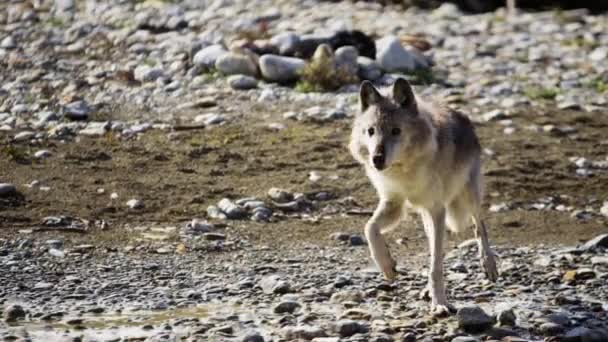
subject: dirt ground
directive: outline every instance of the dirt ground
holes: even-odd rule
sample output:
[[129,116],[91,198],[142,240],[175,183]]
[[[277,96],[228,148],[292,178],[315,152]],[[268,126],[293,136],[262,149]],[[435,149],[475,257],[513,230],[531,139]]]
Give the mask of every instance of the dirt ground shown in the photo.
[[[103,220],[108,224],[104,230],[95,225],[85,234],[64,233],[72,244],[91,243],[116,247],[127,244],[133,238],[126,228],[140,225],[181,226],[193,218],[205,218],[207,207],[226,197],[234,199],[252,196],[266,198],[269,187],[278,187],[308,194],[328,190],[335,198],[323,204],[338,207],[335,214],[312,212],[309,219],[287,217],[265,224],[248,221],[227,221],[230,229],[255,244],[285,248],[310,244],[330,244],[332,232],[362,232],[366,215],[348,215],[339,199],[352,195],[362,209],[372,210],[376,200],[374,191],[360,168],[349,155],[346,147],[350,130],[350,120],[319,124],[287,122],[287,130],[271,131],[263,123],[254,121],[255,112],[250,117],[210,129],[174,132],[154,130],[130,140],[124,140],[110,134],[100,138],[79,137],[68,141],[44,140],[37,145],[11,142],[12,134],[0,133],[0,181],[17,184],[21,196],[0,200],[0,237],[15,236],[20,230],[39,226],[44,216],[63,215],[89,220]],[[608,195],[608,170],[596,170],[595,176],[584,178],[576,175],[576,167],[568,158],[581,156],[591,160],[605,160],[608,155],[608,113],[589,113],[528,108],[513,115],[516,132],[506,136],[501,125],[493,122],[476,124],[483,146],[495,152],[493,156],[485,155],[486,205],[504,202],[513,203],[515,209],[497,213],[486,213],[493,243],[513,245],[566,243],[574,244],[608,230],[606,218],[596,215],[586,221],[571,217],[571,213],[552,210],[531,210],[522,208],[549,196],[557,197],[554,202],[579,209],[590,207],[596,212]],[[402,238],[401,253],[413,253],[426,243],[419,222],[403,224],[391,234],[391,244]],[[534,131],[524,128],[531,124],[575,127],[576,132],[568,135]],[[131,197],[143,200],[145,208],[131,211],[125,204]],[[53,155],[45,160],[34,159],[33,154],[40,149],[49,149]],[[324,176],[319,182],[312,183],[307,175],[314,169]],[[35,180],[51,189],[47,191],[26,187]],[[466,233],[449,239],[451,246],[473,234]],[[110,193],[118,193],[118,199],[111,200]],[[56,232],[34,233],[58,236]]]

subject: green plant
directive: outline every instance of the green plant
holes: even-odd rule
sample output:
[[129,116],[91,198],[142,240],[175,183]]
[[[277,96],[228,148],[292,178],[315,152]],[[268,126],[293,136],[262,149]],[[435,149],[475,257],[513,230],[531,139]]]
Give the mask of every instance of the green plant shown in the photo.
[[27,163],[28,161],[28,154],[26,149],[15,145],[10,144],[3,146],[0,150],[1,154],[6,155],[9,159],[14,161],[18,163]]
[[52,16],[48,18],[48,24],[53,27],[62,28],[68,27],[65,21],[62,18],[54,16]]
[[540,87],[532,86],[534,87],[529,87],[524,89],[524,93],[528,98],[536,100],[541,99],[553,100],[559,93],[559,89],[555,88],[548,88]]
[[320,58],[314,58],[305,66],[300,75],[301,76],[300,80],[296,85],[296,90],[303,92],[314,92],[333,91],[341,87],[341,86],[358,82],[357,76],[353,75],[343,68],[337,67],[333,56],[324,56]]
[[413,84],[429,85],[436,82],[436,78],[432,68],[424,68],[426,69],[421,69],[415,70],[409,74],[414,78],[411,80]]
[[601,93],[608,92],[608,82],[607,82],[600,78],[596,78],[588,83],[587,86],[590,88],[594,89],[598,92]]

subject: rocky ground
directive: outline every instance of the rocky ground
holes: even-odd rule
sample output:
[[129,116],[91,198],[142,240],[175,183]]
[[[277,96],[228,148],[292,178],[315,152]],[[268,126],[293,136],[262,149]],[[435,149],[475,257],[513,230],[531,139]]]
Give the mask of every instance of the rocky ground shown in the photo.
[[[522,12],[510,18],[502,11],[466,16],[449,4],[432,11],[383,7],[370,3],[262,0],[258,1],[29,1],[0,2],[0,305],[3,317],[0,333],[4,340],[52,340],[189,339],[204,341],[461,341],[608,341],[607,237],[608,207],[608,100],[608,18],[579,11]],[[372,188],[346,150],[359,79],[369,79],[384,86],[399,76],[408,78],[422,96],[432,96],[468,114],[475,121],[484,149],[487,221],[500,259],[501,278],[495,285],[483,279],[469,234],[448,237],[448,295],[460,310],[456,316],[440,319],[428,316],[427,303],[419,299],[426,277],[425,239],[419,222],[413,218],[389,235],[389,243],[397,256],[401,274],[395,283],[385,283],[371,265],[361,230],[376,201]],[[336,32],[355,29],[365,34],[353,47],[336,45]],[[369,41],[376,41],[374,54],[370,54]]]

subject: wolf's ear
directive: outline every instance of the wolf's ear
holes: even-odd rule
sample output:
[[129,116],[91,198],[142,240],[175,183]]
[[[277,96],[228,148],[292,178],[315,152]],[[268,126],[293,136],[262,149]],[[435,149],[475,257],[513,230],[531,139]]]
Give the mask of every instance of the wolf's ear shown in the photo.
[[360,88],[359,99],[360,107],[361,111],[365,111],[369,106],[379,103],[382,97],[381,95],[371,82],[367,80],[362,82]]
[[415,97],[411,86],[408,81],[403,78],[398,78],[393,85],[392,92],[393,98],[395,102],[404,108],[415,108],[416,104]]

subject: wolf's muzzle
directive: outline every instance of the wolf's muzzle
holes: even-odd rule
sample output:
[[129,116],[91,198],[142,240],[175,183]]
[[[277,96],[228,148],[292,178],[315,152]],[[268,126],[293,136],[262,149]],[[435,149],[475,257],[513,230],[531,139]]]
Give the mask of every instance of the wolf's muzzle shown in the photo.
[[373,164],[376,169],[380,170],[384,169],[385,165],[385,158],[384,154],[377,154],[373,156],[372,160]]

